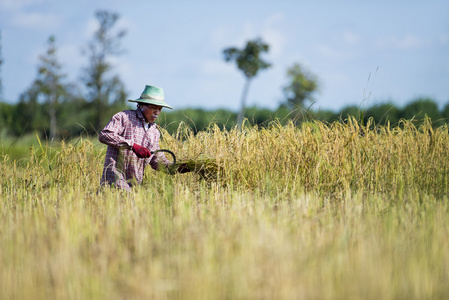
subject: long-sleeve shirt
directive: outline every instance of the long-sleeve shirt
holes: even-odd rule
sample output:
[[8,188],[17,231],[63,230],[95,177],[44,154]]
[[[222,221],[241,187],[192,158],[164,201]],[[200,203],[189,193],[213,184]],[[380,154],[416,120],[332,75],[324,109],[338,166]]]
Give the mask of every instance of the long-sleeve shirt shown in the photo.
[[134,143],[147,148],[152,152],[160,149],[159,143],[160,137],[160,133],[155,123],[146,123],[143,115],[139,108],[135,110],[125,110],[114,115],[109,122],[100,133],[98,138],[100,142],[108,145],[105,159],[103,172],[100,184],[102,185],[109,184],[130,191],[131,187],[142,182],[145,168],[148,163],[154,170],[158,169],[158,159],[162,161],[165,165],[171,164],[161,152],[157,154],[158,158],[157,160],[155,154],[148,158],[138,158],[132,149]]

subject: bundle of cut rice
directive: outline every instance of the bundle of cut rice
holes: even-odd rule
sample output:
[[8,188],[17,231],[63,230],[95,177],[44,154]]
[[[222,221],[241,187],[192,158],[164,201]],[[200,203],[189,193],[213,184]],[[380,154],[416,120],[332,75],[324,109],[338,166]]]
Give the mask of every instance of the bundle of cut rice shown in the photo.
[[202,178],[208,180],[212,180],[216,179],[218,171],[219,171],[219,167],[215,160],[210,158],[201,158],[199,159],[193,159],[181,161],[177,161],[174,169],[176,170],[182,165],[186,166],[193,172],[197,174]]

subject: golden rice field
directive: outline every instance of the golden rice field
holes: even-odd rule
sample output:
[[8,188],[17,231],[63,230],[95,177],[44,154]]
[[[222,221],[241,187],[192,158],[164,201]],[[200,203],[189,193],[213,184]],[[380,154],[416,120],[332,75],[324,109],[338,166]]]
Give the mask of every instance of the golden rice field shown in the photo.
[[147,169],[143,185],[128,193],[110,189],[98,190],[106,147],[98,142],[80,139],[69,143],[50,144],[43,141],[20,160],[5,154],[1,156],[0,203],[0,299],[449,299],[449,135],[447,126],[433,129],[428,122],[419,128],[404,120],[399,127],[361,126],[352,119],[346,124],[307,123],[300,128],[274,123],[265,129],[248,126],[241,130],[226,131],[214,125],[196,135],[181,125],[177,133],[171,136],[165,132],[162,146],[176,153],[179,161],[212,163],[193,173],[171,175]]

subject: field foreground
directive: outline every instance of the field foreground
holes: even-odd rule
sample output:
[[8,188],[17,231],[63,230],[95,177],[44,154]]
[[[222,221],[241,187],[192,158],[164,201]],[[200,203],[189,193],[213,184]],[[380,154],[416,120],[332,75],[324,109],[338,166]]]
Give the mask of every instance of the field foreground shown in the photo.
[[84,140],[32,148],[26,159],[14,160],[3,153],[0,168],[0,246],[0,299],[449,299],[449,159],[449,135],[447,127],[433,129],[428,123],[417,129],[406,121],[397,128],[367,126],[362,128],[354,120],[346,124],[307,123],[301,129],[275,124],[266,129],[221,130],[216,126],[195,135],[182,126],[174,137],[164,133],[163,147],[174,151],[180,160],[212,159],[219,167],[214,175],[202,176],[195,173],[169,175],[148,169],[143,185],[129,194],[111,189],[97,190],[105,152],[105,146]]

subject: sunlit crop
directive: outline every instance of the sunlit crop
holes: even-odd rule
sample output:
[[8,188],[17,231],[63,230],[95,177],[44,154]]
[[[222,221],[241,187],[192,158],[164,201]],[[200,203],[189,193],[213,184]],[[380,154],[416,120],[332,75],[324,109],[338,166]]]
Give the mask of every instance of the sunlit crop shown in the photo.
[[5,154],[1,157],[0,202],[0,299],[445,299],[449,297],[449,158],[449,135],[447,127],[432,128],[429,121],[418,128],[406,120],[397,127],[361,125],[351,118],[347,123],[306,123],[299,128],[274,122],[266,128],[246,126],[242,129],[225,130],[214,124],[195,135],[183,124],[174,136],[162,131],[161,147],[174,152],[179,163],[187,163],[195,172],[172,175],[147,169],[143,184],[130,193],[108,188],[98,189],[106,146],[86,139],[51,144],[41,140],[20,160]]

